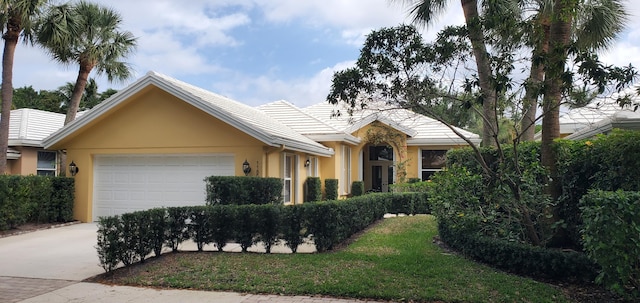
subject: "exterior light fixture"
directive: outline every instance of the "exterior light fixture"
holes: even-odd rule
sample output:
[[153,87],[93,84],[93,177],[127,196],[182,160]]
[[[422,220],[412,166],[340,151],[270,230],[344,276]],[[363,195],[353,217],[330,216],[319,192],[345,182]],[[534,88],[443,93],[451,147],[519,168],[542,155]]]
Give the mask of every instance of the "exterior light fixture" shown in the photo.
[[245,176],[248,176],[251,171],[251,168],[249,163],[245,158],[245,160],[242,165],[242,171],[244,172]]
[[69,171],[71,175],[71,176],[75,176],[79,171],[79,169],[76,164],[72,161],[69,165]]
[[310,165],[310,161],[311,160],[307,159],[304,164],[304,167],[309,167]]

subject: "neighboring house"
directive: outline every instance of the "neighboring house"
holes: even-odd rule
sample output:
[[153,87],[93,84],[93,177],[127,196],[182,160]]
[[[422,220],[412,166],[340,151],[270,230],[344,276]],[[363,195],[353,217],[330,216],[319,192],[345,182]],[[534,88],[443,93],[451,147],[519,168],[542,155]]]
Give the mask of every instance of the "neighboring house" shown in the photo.
[[[46,149],[67,151],[67,161],[77,165],[74,217],[82,221],[94,221],[99,217],[155,207],[203,204],[205,199],[204,177],[214,175],[244,175],[243,165],[249,164],[252,176],[283,178],[283,204],[302,203],[304,181],[310,176],[339,179],[341,196],[348,195],[352,181],[363,180],[367,189],[383,191],[400,178],[425,178],[442,167],[445,150],[467,144],[447,128],[435,120],[405,110],[363,111],[360,116],[331,118],[332,105],[323,104],[301,109],[283,100],[254,108],[158,73],[150,72],[43,141]],[[480,142],[476,134],[459,130],[475,142]]]
[[613,94],[607,97],[597,98],[586,106],[569,110],[560,117],[560,130],[561,136],[570,139],[580,139],[592,137],[598,134],[606,134],[613,128],[638,129],[640,124],[640,116],[634,112],[633,108],[626,107],[622,109],[617,101],[618,98],[625,95],[629,97],[632,104],[640,103],[640,98],[638,91],[640,84],[636,84],[622,92]]
[[52,151],[44,150],[42,140],[62,127],[65,119],[65,114],[54,113],[35,109],[24,108],[11,111],[7,158],[8,173],[16,175],[56,175],[58,162],[56,151]]

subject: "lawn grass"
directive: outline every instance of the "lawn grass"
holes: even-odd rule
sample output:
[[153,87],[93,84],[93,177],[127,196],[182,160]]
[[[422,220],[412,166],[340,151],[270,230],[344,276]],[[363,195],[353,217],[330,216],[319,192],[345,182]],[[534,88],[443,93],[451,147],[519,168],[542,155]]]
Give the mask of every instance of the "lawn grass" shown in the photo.
[[386,219],[366,232],[357,240],[341,251],[321,254],[277,254],[197,252],[167,254],[162,257],[149,260],[146,264],[118,270],[107,280],[112,283],[144,286],[294,295],[322,295],[326,296],[384,300],[426,302],[436,301],[453,302],[565,302],[569,301],[559,289],[553,286],[525,278],[504,273],[445,252],[431,241],[437,232],[435,219],[431,216],[413,216]]

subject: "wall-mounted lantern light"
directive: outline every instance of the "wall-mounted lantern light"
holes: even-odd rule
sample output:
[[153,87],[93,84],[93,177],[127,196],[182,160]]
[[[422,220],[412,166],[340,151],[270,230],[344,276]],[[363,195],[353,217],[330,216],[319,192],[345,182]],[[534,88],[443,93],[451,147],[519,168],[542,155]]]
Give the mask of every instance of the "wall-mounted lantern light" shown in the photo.
[[69,171],[71,175],[71,176],[75,176],[79,171],[79,169],[76,164],[72,161],[69,165]]
[[310,165],[310,161],[311,160],[307,159],[304,164],[304,167],[309,167]]
[[244,172],[245,176],[248,176],[251,171],[251,168],[249,163],[245,158],[245,160],[242,165],[242,171]]

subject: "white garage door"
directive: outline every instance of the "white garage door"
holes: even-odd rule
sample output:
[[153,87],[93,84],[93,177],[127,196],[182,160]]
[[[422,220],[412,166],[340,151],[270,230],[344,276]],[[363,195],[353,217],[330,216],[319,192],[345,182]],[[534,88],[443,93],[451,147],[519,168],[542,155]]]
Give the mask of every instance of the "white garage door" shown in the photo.
[[93,221],[97,220],[101,216],[108,216],[158,207],[200,205],[204,205],[206,196],[204,177],[210,176],[229,176],[234,175],[234,155],[116,155],[97,155],[94,162],[94,182]]

